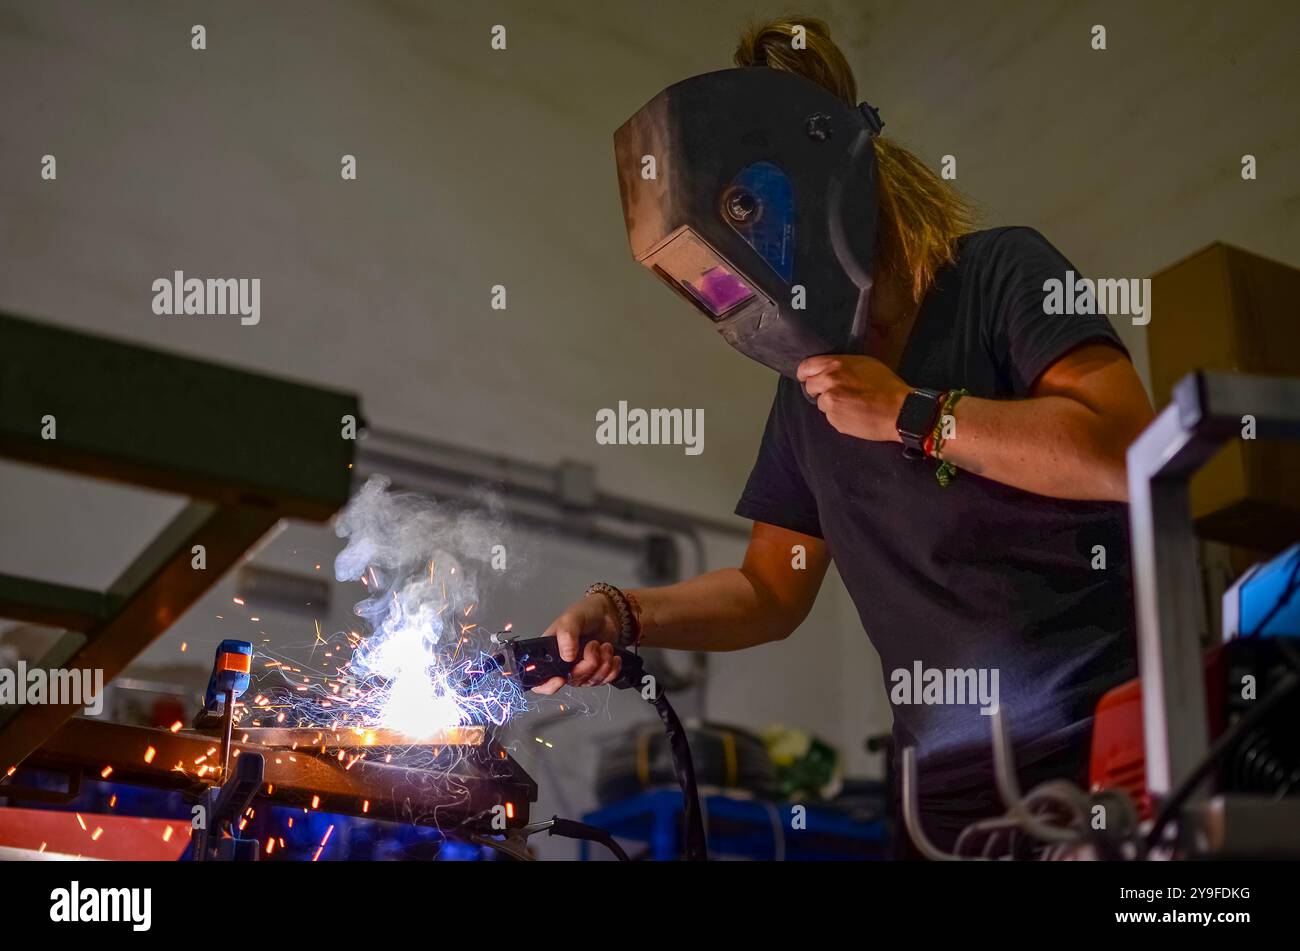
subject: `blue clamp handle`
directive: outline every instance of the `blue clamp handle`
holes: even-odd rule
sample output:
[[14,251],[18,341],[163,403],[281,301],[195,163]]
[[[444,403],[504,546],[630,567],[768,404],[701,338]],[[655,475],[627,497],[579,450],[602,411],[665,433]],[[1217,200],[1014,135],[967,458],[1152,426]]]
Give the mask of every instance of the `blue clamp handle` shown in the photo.
[[228,692],[233,690],[236,700],[248,689],[251,679],[251,663],[253,648],[251,642],[230,639],[222,641],[216,649],[212,672],[204,697],[204,712],[215,715],[221,712]]

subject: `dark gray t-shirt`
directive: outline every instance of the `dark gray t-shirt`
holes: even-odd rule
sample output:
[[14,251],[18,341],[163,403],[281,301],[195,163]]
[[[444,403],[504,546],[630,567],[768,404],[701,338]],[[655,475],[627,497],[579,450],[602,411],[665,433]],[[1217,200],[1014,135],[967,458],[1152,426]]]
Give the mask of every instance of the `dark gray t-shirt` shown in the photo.
[[[736,511],[741,516],[823,538],[883,664],[887,693],[939,672],[956,688],[956,671],[985,669],[985,688],[992,690],[991,669],[998,671],[997,692],[1009,719],[1020,765],[1052,759],[1084,762],[1094,705],[1104,691],[1136,674],[1126,505],[1056,500],[961,471],[947,488],[937,484],[934,461],[906,459],[899,444],[863,440],[836,432],[795,382],[781,378],[758,458]],[[941,390],[964,387],[975,397],[1009,399],[1027,396],[1042,371],[1079,344],[1098,340],[1125,349],[1105,316],[1045,316],[1043,282],[1075,269],[1037,232],[1028,228],[998,228],[961,238],[956,263],[941,269],[920,310],[899,367],[899,376],[910,385]],[[891,700],[897,741],[917,745],[923,799],[939,800],[966,789],[988,789],[991,772],[991,718],[980,713],[980,703],[898,703]],[[1095,568],[1097,545],[1104,549],[1105,568]],[[912,687],[907,699],[926,699]]]

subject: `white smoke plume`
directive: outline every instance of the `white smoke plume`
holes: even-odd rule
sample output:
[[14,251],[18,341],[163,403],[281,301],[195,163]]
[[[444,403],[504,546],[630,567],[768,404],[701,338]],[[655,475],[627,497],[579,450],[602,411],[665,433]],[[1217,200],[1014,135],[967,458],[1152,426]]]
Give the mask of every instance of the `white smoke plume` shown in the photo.
[[416,738],[444,728],[470,722],[503,722],[517,707],[509,696],[486,696],[459,689],[457,681],[488,646],[491,632],[478,626],[478,591],[498,546],[508,546],[507,531],[500,501],[485,495],[474,508],[438,502],[419,494],[393,491],[388,477],[372,476],[338,517],[335,533],[348,541],[335,560],[335,577],[341,581],[364,581],[370,593],[354,610],[370,624],[372,631],[353,655],[351,673],[375,692],[376,720]]

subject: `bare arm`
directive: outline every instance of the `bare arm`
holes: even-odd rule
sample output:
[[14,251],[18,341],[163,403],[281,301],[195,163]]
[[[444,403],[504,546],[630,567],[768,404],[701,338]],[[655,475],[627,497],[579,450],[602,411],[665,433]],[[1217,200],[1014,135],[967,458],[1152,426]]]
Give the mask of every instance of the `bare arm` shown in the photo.
[[[731,651],[787,637],[808,615],[830,562],[822,539],[756,521],[742,566],[714,571],[673,585],[631,591],[642,607],[643,645],[684,650]],[[562,658],[575,659],[580,637],[594,636],[604,643],[589,643],[568,681],[574,686],[606,684],[617,677],[621,663],[611,647],[619,634],[617,618],[607,597],[592,594],[571,605],[545,632],[558,638]],[[553,693],[565,684],[557,677],[536,689],[541,693]],[[796,560],[796,546],[803,546],[803,559]]]
[[1097,344],[1078,347],[1049,367],[1035,384],[1030,398],[1019,400],[989,400],[964,397],[953,410],[954,435],[943,446],[941,457],[958,467],[1015,487],[1056,498],[1127,501],[1126,448],[1154,417],[1150,403],[1131,363],[1114,347]]
[[[1116,348],[1102,344],[1085,344],[1067,353],[1042,373],[1028,398],[1015,400],[960,399],[953,412],[955,431],[942,448],[941,457],[958,467],[1024,490],[1058,498],[1085,500],[1127,500],[1125,449],[1154,416],[1151,407],[1131,362]],[[798,376],[836,431],[865,439],[899,442],[895,421],[910,388],[883,363],[869,356],[815,356],[802,362]]]
[[[756,521],[742,566],[716,571],[666,587],[635,590],[634,594],[643,606],[644,645],[676,649],[723,651],[736,650],[787,637],[808,615],[829,564],[823,540]],[[807,567],[794,568],[795,546],[804,546]]]

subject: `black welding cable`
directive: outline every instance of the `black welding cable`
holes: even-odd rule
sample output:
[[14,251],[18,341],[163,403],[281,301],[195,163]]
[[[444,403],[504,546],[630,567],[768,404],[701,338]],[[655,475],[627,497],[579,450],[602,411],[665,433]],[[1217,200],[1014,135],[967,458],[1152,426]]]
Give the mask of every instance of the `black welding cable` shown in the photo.
[[683,794],[683,807],[685,831],[684,837],[685,857],[691,861],[707,861],[707,844],[699,799],[694,767],[686,730],[662,691],[656,691],[651,702],[664,724],[676,775]]
[[548,834],[575,839],[595,842],[604,846],[620,861],[626,862],[631,860],[627,853],[611,835],[603,829],[577,821],[556,817],[549,821]]
[[[676,776],[683,795],[684,848],[686,859],[692,861],[706,861],[708,857],[705,827],[701,810],[692,755],[686,730],[662,690],[654,689],[646,699],[654,707],[664,726]],[[614,685],[622,689],[641,689],[644,671],[643,660],[638,653],[621,649],[617,652],[623,661],[621,675]]]
[[1265,698],[1221,735],[1197,767],[1164,802],[1146,839],[1144,854],[1149,854],[1151,850],[1159,845],[1165,828],[1181,810],[1184,804],[1223,758],[1247,732],[1268,716],[1300,683],[1300,658],[1289,645],[1279,640],[1278,647],[1291,668]]

